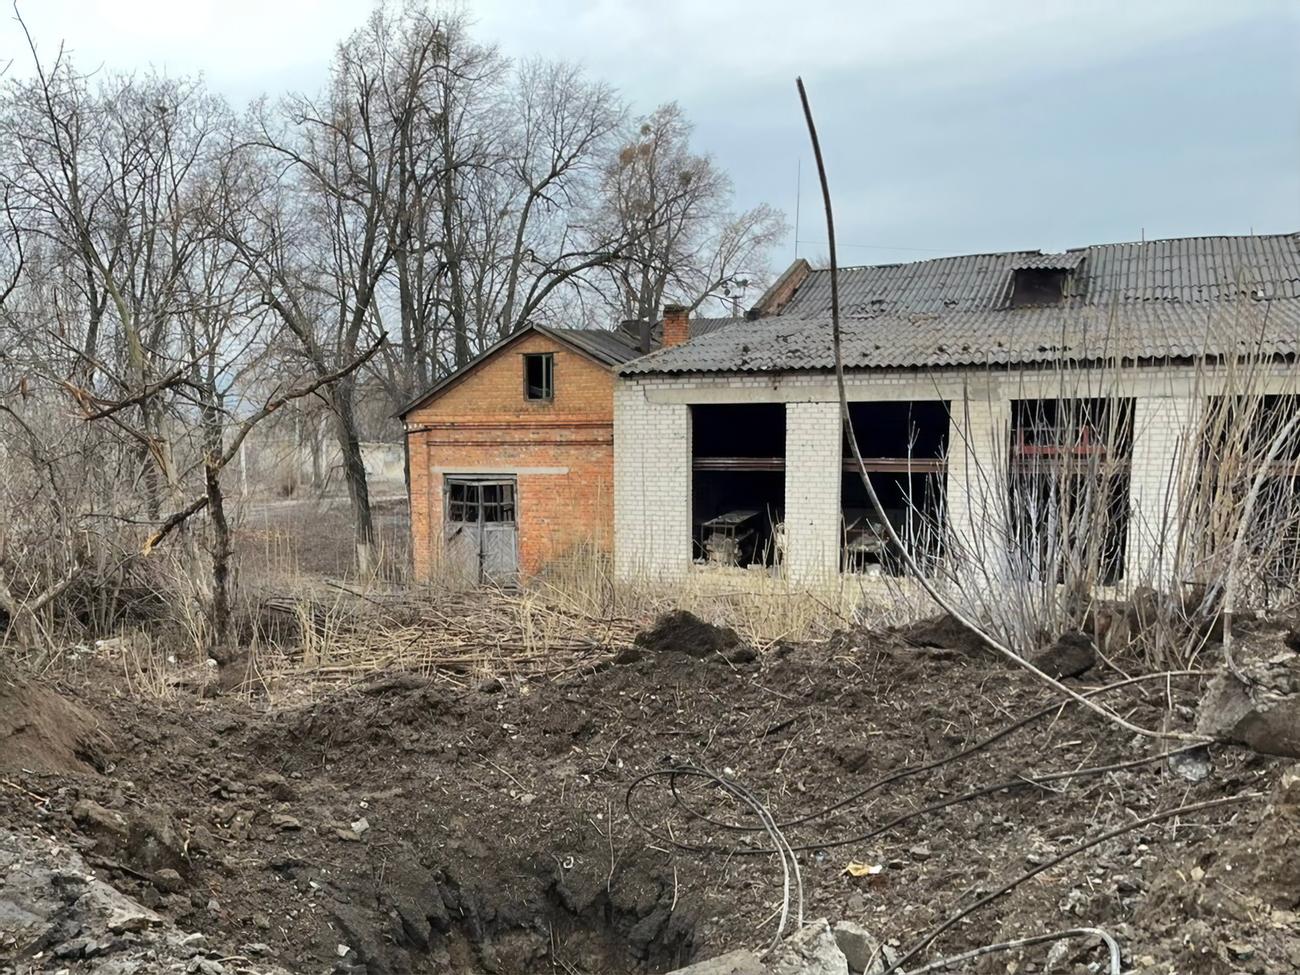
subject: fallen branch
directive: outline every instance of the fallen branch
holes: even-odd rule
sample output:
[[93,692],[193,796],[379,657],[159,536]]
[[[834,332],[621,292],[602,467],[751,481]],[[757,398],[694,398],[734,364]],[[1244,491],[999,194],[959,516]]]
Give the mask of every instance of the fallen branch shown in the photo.
[[1108,952],[1110,975],[1121,975],[1123,966],[1120,948],[1116,940],[1106,931],[1096,928],[1074,928],[991,944],[958,955],[946,957],[927,964],[920,968],[909,971],[905,975],[922,975],[929,972],[942,970],[960,962],[967,961],[991,953],[1081,937],[1096,937],[1104,943]]

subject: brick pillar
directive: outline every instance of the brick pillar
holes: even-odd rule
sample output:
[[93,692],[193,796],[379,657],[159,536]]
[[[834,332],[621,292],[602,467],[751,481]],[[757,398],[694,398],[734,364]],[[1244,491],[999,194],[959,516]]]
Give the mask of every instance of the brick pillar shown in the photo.
[[1183,487],[1181,475],[1189,448],[1195,449],[1194,429],[1200,421],[1200,400],[1189,396],[1181,397],[1140,397],[1135,400],[1129,520],[1124,580],[1127,588],[1145,584],[1165,589],[1172,581],[1177,512]]
[[648,403],[641,383],[619,380],[614,387],[614,485],[615,571],[622,580],[684,576],[691,564],[692,485],[692,454],[691,418],[689,405]]
[[951,404],[946,491],[947,522],[952,553],[962,571],[974,571],[994,577],[1003,576],[1007,552],[1003,513],[1008,484],[1007,456],[1010,421],[1010,402],[999,395],[973,393],[964,399],[954,399]]
[[663,312],[662,335],[662,344],[664,348],[684,344],[690,337],[689,312],[684,306],[673,304],[664,306]]
[[834,577],[840,570],[841,531],[842,429],[839,402],[806,402],[786,404],[786,445],[784,493],[785,545],[785,568],[788,579],[800,583],[814,583]]

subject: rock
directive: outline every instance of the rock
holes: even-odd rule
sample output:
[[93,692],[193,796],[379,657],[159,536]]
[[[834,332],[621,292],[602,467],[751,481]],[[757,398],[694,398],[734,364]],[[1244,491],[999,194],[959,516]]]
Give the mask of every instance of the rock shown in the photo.
[[198,853],[212,853],[217,849],[218,841],[213,833],[205,826],[200,824],[193,827],[189,836],[188,847],[190,851]]
[[365,817],[362,817],[351,823],[350,827],[352,831],[359,836],[365,833],[370,827],[370,825]]
[[1208,777],[1211,771],[1210,755],[1207,748],[1202,747],[1170,756],[1168,762],[1169,769],[1182,778],[1193,783],[1201,782]]
[[265,914],[260,912],[252,914],[252,923],[256,929],[265,931],[270,929],[271,925],[269,917]]
[[921,844],[909,848],[909,854],[915,861],[923,862],[931,858],[932,854],[932,850],[928,845]]
[[162,868],[153,875],[153,885],[162,893],[176,893],[182,890],[185,885],[184,878],[175,870],[171,868]]
[[240,728],[241,724],[240,720],[229,714],[222,713],[215,716],[211,722],[211,726],[214,731],[220,734],[225,734],[236,730]]
[[1033,657],[1031,661],[1035,666],[1053,678],[1065,678],[1078,676],[1092,668],[1096,662],[1096,651],[1092,640],[1088,635],[1078,632],[1067,632],[1050,646]]
[[181,835],[167,815],[144,814],[131,816],[127,844],[131,861],[136,865],[154,871],[169,868],[179,871],[186,868],[187,862]]
[[137,905],[123,904],[116,909],[109,917],[107,925],[109,931],[117,934],[140,931],[162,923],[162,918],[154,912]]
[[742,949],[696,963],[674,971],[669,975],[767,975],[767,970],[752,952]]
[[1212,678],[1198,710],[1197,732],[1221,741],[1244,745],[1262,754],[1300,758],[1300,656],[1286,647],[1282,632],[1250,633],[1249,640],[1234,646],[1233,655],[1241,677],[1223,669]]
[[272,772],[266,772],[259,775],[253,780],[253,784],[264,791],[274,799],[284,802],[291,802],[297,799],[296,791],[290,785],[283,775]]
[[292,816],[284,814],[273,814],[270,818],[270,822],[271,826],[282,831],[289,831],[301,829],[301,822],[296,818]]
[[1227,944],[1227,951],[1238,961],[1242,961],[1250,959],[1254,955],[1255,951],[1254,946],[1246,942],[1240,941],[1234,941]]
[[848,975],[848,961],[838,945],[827,920],[823,918],[807,924],[789,937],[774,951],[769,967],[771,975]]
[[832,929],[836,942],[846,959],[850,971],[856,975],[877,975],[884,970],[885,966],[881,945],[867,929],[854,922],[841,920],[835,923]]
[[361,842],[361,836],[357,833],[350,829],[341,827],[336,827],[334,831],[335,836],[339,839],[346,842]]
[[91,800],[81,799],[72,807],[72,816],[85,833],[98,837],[104,837],[115,843],[124,842],[129,832],[125,819],[120,815]]

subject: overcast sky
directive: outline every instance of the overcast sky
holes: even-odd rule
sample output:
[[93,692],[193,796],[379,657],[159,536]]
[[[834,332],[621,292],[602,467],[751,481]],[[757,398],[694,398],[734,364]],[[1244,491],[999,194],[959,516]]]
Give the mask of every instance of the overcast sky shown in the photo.
[[[575,60],[621,89],[640,111],[677,99],[697,125],[696,141],[734,176],[740,206],[769,201],[795,222],[797,174],[802,159],[801,255],[824,257],[824,226],[794,86],[796,73],[807,81],[827,154],[844,264],[881,263],[952,253],[1072,246],[1150,237],[1300,231],[1300,0],[905,0],[800,0],[481,0],[466,4],[481,39],[494,41],[510,56],[540,55]],[[213,86],[241,105],[256,94],[315,89],[322,81],[334,44],[364,20],[370,0],[20,0],[20,7],[43,52],[52,56],[62,40],[82,65],[130,70],[151,65],[175,74],[202,72]],[[0,47],[18,72],[30,62],[16,22],[0,14]],[[796,253],[793,234],[773,261],[781,267]]]

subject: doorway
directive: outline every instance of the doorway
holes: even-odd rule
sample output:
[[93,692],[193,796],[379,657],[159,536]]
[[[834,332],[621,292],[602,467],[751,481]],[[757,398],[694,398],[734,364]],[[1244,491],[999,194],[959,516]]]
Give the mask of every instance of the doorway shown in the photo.
[[518,574],[517,486],[515,478],[472,478],[451,476],[444,479],[444,543],[447,565],[455,578],[465,583],[510,586],[517,582]]

